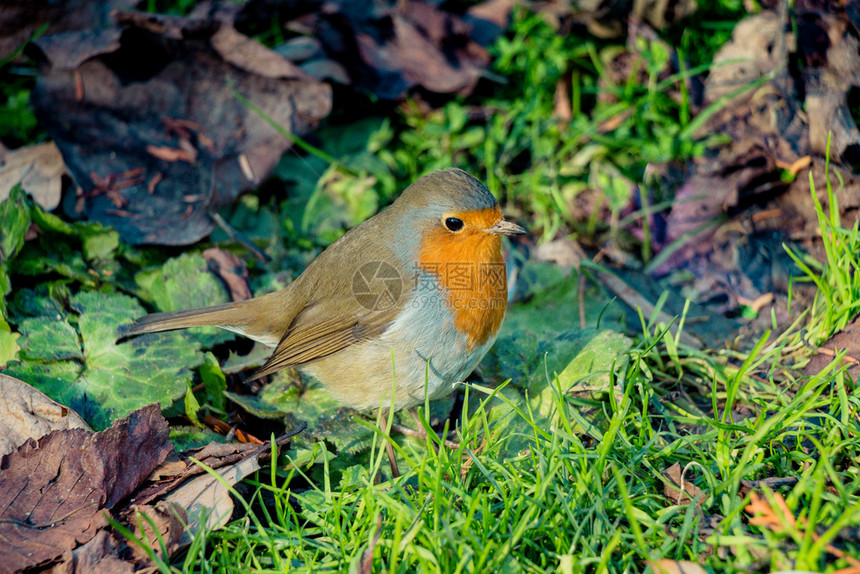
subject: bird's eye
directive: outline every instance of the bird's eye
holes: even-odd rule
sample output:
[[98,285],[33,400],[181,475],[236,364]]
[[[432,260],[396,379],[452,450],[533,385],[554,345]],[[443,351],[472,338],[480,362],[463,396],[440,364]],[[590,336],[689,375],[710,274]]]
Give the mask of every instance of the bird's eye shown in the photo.
[[464,227],[463,221],[457,218],[453,217],[449,217],[444,220],[444,224],[447,229],[453,232],[456,232],[460,230]]

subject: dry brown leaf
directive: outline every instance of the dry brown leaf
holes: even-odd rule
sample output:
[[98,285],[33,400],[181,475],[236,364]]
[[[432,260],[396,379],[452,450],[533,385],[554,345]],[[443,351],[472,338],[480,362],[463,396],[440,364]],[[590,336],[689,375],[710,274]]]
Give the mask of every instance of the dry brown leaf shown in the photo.
[[782,33],[782,26],[779,15],[772,11],[763,11],[762,13],[746,18],[737,24],[732,34],[732,40],[724,45],[714,57],[714,67],[710,70],[705,90],[707,102],[713,102],[758,79],[775,69],[785,65],[785,52],[774,47],[779,44]]
[[675,463],[661,473],[669,482],[664,483],[664,495],[677,504],[687,504],[698,498],[702,491],[689,480],[685,478],[680,463]]
[[[183,245],[197,241],[215,229],[214,214],[268,174],[292,141],[237,98],[237,92],[258,107],[276,124],[299,136],[307,132],[331,110],[331,87],[306,76],[287,60],[232,29],[231,18],[239,6],[205,7],[195,16],[181,17],[137,12],[115,13],[116,27],[40,38],[28,46],[42,66],[31,98],[37,117],[61,150],[67,167],[77,186],[86,191],[77,204],[64,205],[69,214],[111,225],[126,242]],[[141,175],[119,193],[114,186],[101,186],[92,173],[108,181],[111,174],[121,174],[137,169]],[[255,179],[249,182],[237,158],[244,156]],[[190,204],[182,200],[188,195],[201,195],[206,199]],[[143,61],[133,54],[147,54]]]
[[224,25],[210,39],[212,47],[228,62],[250,73],[271,78],[294,79],[304,79],[308,77],[301,69],[278,53],[262,45],[256,40],[238,32],[231,26]]
[[103,512],[129,496],[173,448],[169,441],[169,430],[157,404],[153,404],[132,413],[102,432],[94,433],[81,429],[54,431],[38,440],[29,440],[15,451],[0,458],[0,564],[10,571],[30,569],[58,561],[79,546],[93,539],[108,524]]
[[[133,505],[130,509],[129,515],[125,517],[133,532],[140,539],[147,540],[158,556],[164,558],[168,558],[180,550],[187,537],[185,529],[188,519],[186,512],[182,507],[167,501],[160,501],[154,505]],[[138,562],[145,563],[149,561],[145,552],[138,545],[129,545]],[[164,549],[159,541],[164,541]]]
[[[37,441],[29,440],[16,451],[0,458],[0,573],[49,568],[56,573],[121,574],[154,567],[151,558],[136,545],[108,528],[108,516],[112,515],[162,556],[162,542],[168,558],[187,544],[200,527],[217,528],[230,518],[233,506],[226,486],[192,462],[178,460],[178,454],[165,461],[172,448],[168,438],[169,428],[156,403],[135,412],[99,433],[76,429],[53,432]],[[191,453],[210,467],[221,467],[217,472],[230,486],[259,469],[259,457],[270,453],[269,445],[259,446],[212,443]],[[278,440],[279,446],[305,427],[301,426]],[[163,479],[168,482],[143,487],[142,483]]]
[[580,244],[576,241],[571,239],[563,238],[538,245],[535,249],[534,256],[537,261],[546,261],[554,263],[562,267],[572,267],[579,268],[582,260],[586,257],[586,253]]
[[[749,524],[763,526],[777,533],[783,532],[789,528],[803,531],[808,528],[803,519],[797,520],[789,508],[784,498],[780,493],[766,489],[771,495],[775,507],[766,499],[761,496],[755,491],[750,492],[750,503],[745,507],[746,512],[753,515],[749,520]],[[831,544],[825,544],[826,552],[843,559],[850,564],[852,568],[860,568],[860,561]],[[814,531],[809,532],[813,541],[818,541],[821,537]]]
[[815,349],[817,353],[811,357],[803,372],[803,376],[813,376],[819,374],[835,357],[837,351],[845,351],[842,363],[847,366],[846,372],[856,380],[860,369],[858,362],[860,358],[860,315],[858,315],[844,328],[832,336],[825,342]]
[[131,574],[137,570],[133,563],[122,560],[118,555],[120,550],[124,545],[123,541],[119,540],[106,529],[102,529],[91,540],[73,550],[64,552],[58,564],[54,565],[49,572],[53,574]]
[[202,529],[206,531],[215,529],[227,523],[232,515],[234,506],[227,485],[232,486],[247,476],[260,469],[258,456],[249,456],[239,462],[216,471],[225,484],[219,478],[207,473],[192,480],[166,496],[164,500],[185,509],[188,516],[187,535],[193,536]]
[[248,282],[248,269],[244,261],[235,255],[219,248],[210,248],[203,251],[203,256],[206,260],[211,271],[218,275],[228,288],[233,301],[238,301],[250,299],[252,295]]
[[649,565],[654,570],[655,574],[705,574],[706,572],[699,564],[688,561],[682,561],[667,559],[648,560]]
[[19,183],[45,211],[51,211],[56,208],[60,201],[62,186],[62,176],[66,171],[62,156],[58,148],[53,142],[33,145],[6,152],[0,151],[0,201],[7,198],[12,187]]
[[76,428],[90,430],[85,421],[73,410],[55,402],[25,382],[0,373],[0,456],[12,452],[29,439],[38,439],[52,431]]
[[258,445],[234,443],[213,443],[199,449],[193,449],[169,458],[148,477],[149,484],[135,494],[135,503],[140,504],[146,504],[165,496],[190,478],[206,473],[203,467],[192,462],[191,458],[200,461],[209,468],[218,469],[234,464],[249,456],[260,449]]

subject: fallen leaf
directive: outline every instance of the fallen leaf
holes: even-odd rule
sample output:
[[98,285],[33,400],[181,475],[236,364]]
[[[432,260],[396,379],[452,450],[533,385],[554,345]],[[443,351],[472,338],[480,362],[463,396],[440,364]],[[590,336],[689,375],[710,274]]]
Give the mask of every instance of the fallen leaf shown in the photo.
[[329,80],[342,85],[350,85],[352,81],[345,67],[336,61],[326,58],[311,60],[304,63],[301,66],[302,71],[311,76],[319,80]]
[[20,186],[15,186],[7,197],[0,201],[0,229],[4,230],[0,238],[0,264],[4,264],[11,260],[16,255],[23,245],[27,231],[30,227],[31,221],[26,195]]
[[674,503],[682,505],[695,501],[700,502],[699,495],[703,492],[683,475],[681,464],[677,462],[662,472],[663,477],[667,480],[664,483],[664,495]]
[[366,90],[383,99],[396,99],[416,85],[433,92],[467,94],[473,90],[490,61],[486,47],[503,31],[499,24],[507,19],[513,3],[497,1],[474,7],[463,16],[447,12],[432,4],[413,0],[387,3],[358,0],[350,2],[334,2],[314,20],[315,33],[331,59],[344,66],[348,75],[358,88]]
[[797,51],[807,62],[803,74],[805,93],[804,110],[808,117],[809,140],[812,151],[823,157],[829,151],[831,158],[853,166],[855,172],[860,163],[860,134],[849,104],[849,95],[860,82],[860,72],[856,63],[860,42],[855,34],[850,32],[846,25],[849,20],[843,12],[841,17],[824,9],[806,9],[806,14],[799,15],[797,36],[799,45]]
[[693,562],[680,560],[662,559],[648,560],[649,565],[653,570],[655,574],[706,574],[706,570],[698,564]]
[[37,440],[30,439],[15,451],[0,458],[0,564],[9,571],[24,570],[51,563],[65,553],[92,539],[108,523],[101,511],[110,508],[133,492],[173,448],[168,439],[168,426],[157,405],[149,405],[118,421],[105,431],[94,433],[81,429],[55,431]]
[[196,460],[213,469],[217,469],[234,464],[248,456],[250,453],[259,451],[259,446],[246,443],[220,443],[212,442],[203,447],[188,450],[170,457],[148,477],[148,484],[135,494],[135,504],[147,504],[168,494],[190,478],[206,473],[203,467],[193,462],[192,457]]
[[310,36],[297,36],[297,37],[289,39],[282,44],[274,48],[276,52],[288,60],[295,62],[302,62],[324,56],[325,53],[321,44],[318,39]]
[[3,60],[26,44],[34,34],[38,33],[41,27],[47,24],[46,34],[54,34],[103,26],[109,23],[109,14],[114,10],[131,10],[138,0],[67,0],[61,3],[43,0],[35,0],[24,2],[6,2],[0,12],[0,60]]
[[70,299],[70,305],[77,316],[77,330],[63,317],[47,316],[28,319],[21,323],[22,336],[17,340],[28,360],[11,362],[3,369],[5,373],[29,383],[53,399],[76,410],[92,428],[105,429],[114,420],[152,402],[159,402],[166,407],[186,393],[192,368],[204,361],[198,342],[179,333],[145,335],[120,344],[116,342],[118,328],[145,313],[137,300],[124,295],[82,291]]
[[626,24],[632,19],[643,20],[660,30],[677,21],[694,14],[699,7],[694,0],[683,0],[676,2],[636,2],[620,5],[610,0],[577,0],[562,2],[543,2],[536,5],[537,12],[549,22],[554,28],[567,30],[576,25],[585,26],[589,34],[604,39],[621,37],[627,28]]
[[0,200],[6,199],[12,187],[20,183],[23,189],[46,211],[51,211],[59,205],[62,187],[62,176],[65,172],[65,167],[61,153],[53,142],[41,144],[36,144],[0,154]]
[[463,19],[472,27],[470,37],[479,44],[483,46],[489,46],[508,26],[512,11],[516,0],[487,0],[469,7]]
[[[184,544],[190,543],[191,538],[200,531],[210,531],[226,524],[233,512],[233,503],[228,489],[244,478],[260,469],[259,459],[271,452],[271,444],[255,445],[229,445],[212,443],[197,452],[182,453],[186,458],[186,468],[173,478],[173,484],[180,483],[191,475],[200,475],[169,491],[159,503],[165,502],[183,509],[184,513],[183,520],[185,527],[183,539]],[[305,430],[305,425],[298,425],[290,432],[278,438],[276,445],[281,447]],[[205,470],[204,465],[213,472]]]
[[250,299],[252,295],[248,282],[249,275],[246,263],[234,254],[219,248],[210,248],[203,251],[202,255],[208,264],[210,270],[218,276],[228,288],[232,302]]
[[238,462],[216,471],[218,477],[207,474],[197,477],[166,496],[164,500],[175,504],[185,509],[188,516],[187,532],[191,537],[201,530],[210,531],[226,524],[233,512],[233,505],[228,486],[232,486],[247,476],[259,470],[260,466],[257,456],[249,456]]
[[[119,552],[126,545],[107,530],[103,528],[89,541],[71,551],[66,551],[53,567],[51,571],[55,574],[131,574],[138,569],[135,565],[119,558]],[[153,544],[154,549],[158,546]]]
[[582,247],[576,240],[566,239],[559,239],[538,245],[535,250],[534,256],[537,261],[542,261],[551,262],[561,267],[572,267],[579,268],[581,262],[587,255]]
[[834,360],[837,351],[845,351],[843,362],[846,367],[846,374],[856,381],[860,370],[860,315],[853,318],[846,327],[833,335],[815,349],[816,353],[812,356],[802,372],[804,377],[817,375],[829,364]]
[[53,401],[43,394],[24,382],[4,374],[0,373],[0,456],[12,452],[29,439],[38,439],[52,431],[76,428],[89,430],[88,426],[76,412]]
[[238,32],[230,26],[221,26],[210,39],[213,48],[228,62],[248,72],[270,78],[293,79],[308,79],[308,77],[302,70],[287,59],[279,52],[268,49],[256,40]]
[[[168,500],[162,500],[153,505],[134,504],[122,516],[123,521],[131,526],[132,531],[138,539],[145,540],[160,558],[168,560],[187,544],[189,533],[187,529],[189,518],[185,508]],[[129,544],[124,541],[130,548],[135,557],[131,562],[142,564],[152,563],[149,555],[139,546],[135,544]]]
[[[285,58],[231,29],[229,7],[209,14],[203,6],[198,13],[187,18],[141,13],[120,13],[115,16],[119,28],[42,37],[31,45],[32,54],[43,64],[32,97],[38,119],[56,141],[75,184],[83,190],[82,215],[113,226],[126,242],[182,245],[194,242],[209,234],[215,225],[211,215],[265,178],[292,142],[236,97],[237,91],[293,135],[306,133],[331,111],[331,87],[307,76]],[[141,170],[133,184],[96,195],[98,180],[109,181],[132,170]],[[75,201],[63,205],[70,216],[77,217]],[[195,202],[184,201],[188,195],[199,197]],[[248,165],[243,169],[239,158],[245,158]],[[155,187],[151,183],[156,176],[161,178]]]

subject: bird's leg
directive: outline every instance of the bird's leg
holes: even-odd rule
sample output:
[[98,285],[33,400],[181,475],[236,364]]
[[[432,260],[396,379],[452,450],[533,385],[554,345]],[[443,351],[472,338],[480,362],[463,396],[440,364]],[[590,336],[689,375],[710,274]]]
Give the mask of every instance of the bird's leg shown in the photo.
[[[411,428],[395,423],[391,426],[392,430],[396,431],[405,436],[422,439],[426,441],[427,437],[427,432],[418,415],[417,411],[413,406],[407,409],[415,422],[415,429]],[[446,447],[453,449],[458,448],[459,444],[444,437],[443,441]]]
[[[394,450],[388,430],[388,424],[383,417],[383,413],[379,413],[377,417],[377,425],[385,442],[385,447],[389,462],[392,474],[392,478],[396,478],[400,476],[399,469],[396,460]],[[393,409],[388,409],[388,420],[392,425],[393,429],[393,421],[394,413]]]

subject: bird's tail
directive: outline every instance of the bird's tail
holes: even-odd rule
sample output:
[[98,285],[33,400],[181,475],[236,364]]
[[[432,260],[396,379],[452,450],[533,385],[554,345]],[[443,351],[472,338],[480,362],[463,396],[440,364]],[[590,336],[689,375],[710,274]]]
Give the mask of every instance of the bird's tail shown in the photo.
[[138,319],[132,324],[120,328],[119,338],[123,339],[133,336],[143,334],[199,326],[217,326],[229,329],[242,327],[242,302],[235,302],[203,308],[188,310],[150,314]]
[[151,314],[140,318],[130,325],[120,328],[118,332],[119,341],[136,335],[200,326],[215,326],[238,333],[269,346],[276,346],[294,317],[293,301],[284,290],[251,299],[196,309]]

